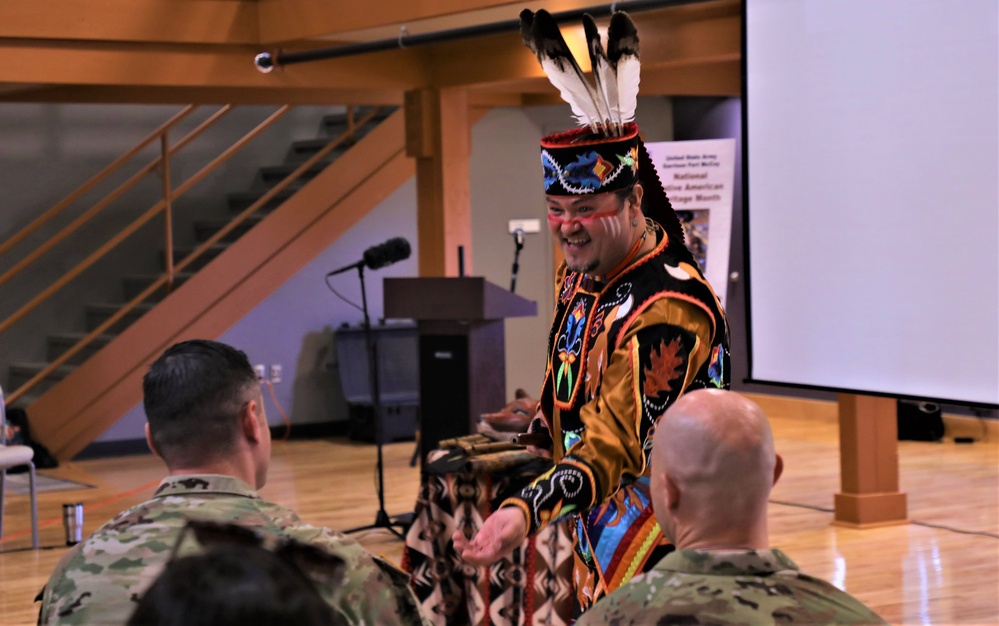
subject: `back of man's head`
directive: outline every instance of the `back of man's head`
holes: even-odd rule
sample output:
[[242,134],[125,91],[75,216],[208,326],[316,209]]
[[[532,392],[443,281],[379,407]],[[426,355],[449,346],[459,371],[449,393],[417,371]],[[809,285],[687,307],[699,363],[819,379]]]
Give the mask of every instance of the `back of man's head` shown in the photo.
[[[658,424],[654,441],[653,474],[664,473],[680,492],[681,524],[698,522],[705,533],[715,531],[714,524],[747,527],[761,523],[765,532],[766,505],[776,477],[780,473],[770,426],[760,407],[737,393],[721,390],[699,390],[683,395],[665,413]],[[656,510],[658,516],[669,512]],[[664,527],[675,522],[669,519]]]
[[144,407],[153,446],[169,467],[194,467],[229,454],[235,445],[240,427],[239,413],[246,403],[259,397],[257,377],[245,354],[223,343],[207,340],[191,340],[172,345],[151,366],[143,380]]

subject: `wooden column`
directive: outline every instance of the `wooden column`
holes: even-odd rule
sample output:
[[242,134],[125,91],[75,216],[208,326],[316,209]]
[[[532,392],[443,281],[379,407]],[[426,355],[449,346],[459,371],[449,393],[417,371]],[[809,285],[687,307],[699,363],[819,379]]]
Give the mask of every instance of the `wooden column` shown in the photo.
[[469,175],[470,127],[467,90],[461,88],[429,89],[408,91],[405,98],[407,155],[416,158],[418,218],[419,274],[423,277],[459,276],[458,247],[464,246],[464,269],[466,275],[472,275]]
[[839,398],[840,455],[842,492],[835,494],[835,525],[865,526],[904,523],[907,518],[906,494],[899,492],[896,401],[891,398],[843,394]]

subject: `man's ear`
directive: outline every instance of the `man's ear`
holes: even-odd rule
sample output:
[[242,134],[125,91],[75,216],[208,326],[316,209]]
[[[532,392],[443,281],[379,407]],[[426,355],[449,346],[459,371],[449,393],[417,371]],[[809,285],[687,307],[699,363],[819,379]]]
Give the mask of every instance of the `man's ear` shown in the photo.
[[644,190],[640,182],[636,182],[633,188],[631,197],[635,203],[635,208],[641,216],[642,201]]
[[159,451],[156,449],[150,430],[148,422],[144,426],[145,437],[146,439],[147,445],[152,453],[157,457],[161,459],[163,458]]
[[677,509],[680,503],[681,496],[681,492],[678,485],[668,473],[664,472],[663,475],[663,484],[665,488],[665,504],[669,510],[673,510]]
[[775,485],[782,474],[784,467],[783,460],[780,454],[775,454],[776,460],[774,470],[773,485]]
[[249,440],[255,442],[259,442],[262,436],[261,431],[261,421],[259,418],[259,403],[255,400],[249,400],[243,407],[240,412],[240,422],[243,434]]

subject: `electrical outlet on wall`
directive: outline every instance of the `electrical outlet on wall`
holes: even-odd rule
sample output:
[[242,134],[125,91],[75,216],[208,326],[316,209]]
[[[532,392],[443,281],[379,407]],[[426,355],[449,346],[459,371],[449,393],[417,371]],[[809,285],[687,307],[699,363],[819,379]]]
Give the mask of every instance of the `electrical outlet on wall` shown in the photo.
[[253,368],[257,376],[258,380],[263,380],[266,374],[265,365],[261,364],[256,364]]
[[270,382],[275,384],[282,382],[282,372],[283,372],[281,364],[270,364]]
[[511,234],[518,230],[522,231],[526,234],[536,233],[540,232],[540,219],[512,219],[508,221],[508,232]]

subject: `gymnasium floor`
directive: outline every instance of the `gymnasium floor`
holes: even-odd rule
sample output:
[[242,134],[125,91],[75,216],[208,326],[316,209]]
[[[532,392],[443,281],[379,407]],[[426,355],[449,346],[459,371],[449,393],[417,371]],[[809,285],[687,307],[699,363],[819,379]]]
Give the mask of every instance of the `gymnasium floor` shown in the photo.
[[[999,624],[999,436],[983,427],[974,444],[899,442],[900,488],[907,494],[910,523],[861,530],[831,525],[833,494],[839,490],[839,456],[835,406],[829,403],[781,400],[754,395],[769,414],[786,471],[773,492],[770,514],[771,543],[787,552],[805,571],[828,580],[855,595],[894,624]],[[64,551],[61,502],[84,502],[86,534],[119,511],[147,498],[164,471],[160,462],[146,455],[65,463],[44,473],[97,486],[93,489],[39,495],[42,550],[30,550],[27,497],[8,494],[4,528],[9,536],[0,545],[0,624],[34,624],[38,608],[31,601]],[[269,483],[262,491],[263,497],[289,506],[311,523],[341,529],[371,524],[378,506],[374,488],[375,447],[340,439],[275,442]],[[411,511],[418,486],[418,470],[407,466],[414,444],[404,442],[385,446],[386,508],[391,515]],[[354,535],[370,550],[400,562],[403,544],[383,530]]]

